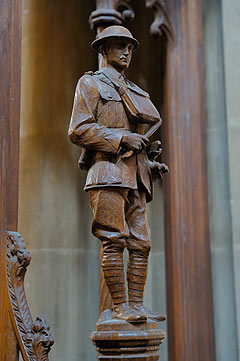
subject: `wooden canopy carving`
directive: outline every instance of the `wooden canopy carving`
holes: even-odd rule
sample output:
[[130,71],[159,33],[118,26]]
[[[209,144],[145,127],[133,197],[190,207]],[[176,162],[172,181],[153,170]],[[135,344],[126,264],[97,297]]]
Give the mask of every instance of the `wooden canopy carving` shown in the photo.
[[[135,16],[130,0],[96,0],[96,10],[91,13],[89,20],[91,27],[95,29],[99,27],[105,27],[109,25],[120,25],[129,20],[133,20]],[[154,20],[150,27],[150,32],[152,36],[157,37],[165,34],[168,39],[172,39],[173,35],[173,30],[171,22],[169,17],[169,13],[168,9],[167,2],[163,0],[145,0],[146,7],[154,9]]]

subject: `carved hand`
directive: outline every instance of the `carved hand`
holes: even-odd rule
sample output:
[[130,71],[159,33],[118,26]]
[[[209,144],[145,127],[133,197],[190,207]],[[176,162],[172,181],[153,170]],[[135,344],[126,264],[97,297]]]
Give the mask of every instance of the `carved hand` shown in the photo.
[[134,151],[141,152],[146,146],[149,140],[145,136],[137,134],[138,133],[131,133],[127,135],[122,136],[121,145],[126,149],[132,150]]
[[152,162],[150,162],[150,166],[152,174],[153,180],[154,182],[157,179],[162,179],[164,173],[170,172],[168,167],[165,163],[161,163],[154,161]]

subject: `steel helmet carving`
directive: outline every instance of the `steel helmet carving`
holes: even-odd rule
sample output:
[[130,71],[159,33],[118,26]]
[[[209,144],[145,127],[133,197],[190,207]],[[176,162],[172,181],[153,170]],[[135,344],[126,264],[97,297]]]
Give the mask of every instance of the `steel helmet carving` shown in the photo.
[[97,51],[99,52],[100,48],[100,47],[104,42],[106,39],[111,38],[124,38],[126,39],[133,44],[135,50],[139,47],[139,43],[132,35],[130,31],[126,28],[122,26],[116,25],[115,25],[107,27],[101,33],[97,34],[96,39],[92,42],[91,47]]

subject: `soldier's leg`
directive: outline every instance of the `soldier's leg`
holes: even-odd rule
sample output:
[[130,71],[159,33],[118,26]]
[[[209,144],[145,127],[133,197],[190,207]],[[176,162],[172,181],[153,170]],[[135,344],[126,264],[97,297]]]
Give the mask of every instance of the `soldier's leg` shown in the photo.
[[150,239],[150,230],[148,226],[146,207],[146,197],[144,192],[134,191],[129,192],[129,207],[126,216],[129,229],[129,238],[126,243],[129,253],[129,258],[127,270],[128,290],[129,306],[141,312],[151,319],[158,321],[164,320],[165,316],[151,311],[145,308],[143,305],[144,290],[147,276],[148,262],[149,253],[151,248]]
[[126,302],[126,294],[124,282],[123,252],[125,247],[125,240],[129,237],[129,232],[125,217],[125,209],[128,190],[124,189],[107,188],[103,189],[102,188],[89,191],[90,197],[90,205],[94,215],[92,226],[92,231],[94,235],[101,240],[103,248],[102,269],[105,280],[113,301],[114,308],[113,313],[113,317],[119,318],[131,322],[142,321],[146,320],[146,317],[130,308]]

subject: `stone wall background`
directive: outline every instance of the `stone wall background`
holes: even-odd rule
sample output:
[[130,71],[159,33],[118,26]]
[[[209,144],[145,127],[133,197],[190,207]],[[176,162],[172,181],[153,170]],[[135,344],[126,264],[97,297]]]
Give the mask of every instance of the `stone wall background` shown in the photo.
[[[225,15],[222,7],[225,3],[218,0],[204,1],[205,78],[206,85],[207,144],[208,180],[210,227],[214,307],[215,334],[217,361],[239,360],[238,349],[237,303],[235,289],[236,285],[233,259],[233,255],[237,256],[237,249],[234,249],[233,238],[233,228],[232,197],[237,197],[231,191],[231,161],[230,149],[234,146],[228,136],[229,121],[227,100],[228,96],[226,85],[227,65],[224,58],[226,51],[226,45],[223,39],[224,35],[223,18]],[[236,35],[235,31],[227,36],[226,42],[231,41]],[[234,66],[231,70],[235,73]]]
[[240,39],[239,35],[240,31],[240,2],[236,0],[230,2],[226,0],[222,0],[222,19],[223,33],[225,81],[226,112],[228,145],[229,171],[229,183],[230,197],[231,217],[232,239],[232,258],[234,273],[234,292],[236,308],[236,314],[237,330],[236,334],[238,345],[238,361],[240,358],[240,220],[240,189],[239,185],[240,173],[239,150],[240,138],[240,103],[239,99],[240,89]]

